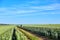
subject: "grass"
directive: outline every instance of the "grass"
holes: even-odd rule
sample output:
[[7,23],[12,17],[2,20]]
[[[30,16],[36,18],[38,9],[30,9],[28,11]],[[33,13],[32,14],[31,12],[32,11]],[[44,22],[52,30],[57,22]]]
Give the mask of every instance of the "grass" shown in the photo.
[[12,35],[14,26],[10,25],[0,25],[0,40],[11,40],[12,39]]
[[[2,36],[2,40],[12,40],[13,31],[14,27],[16,30],[15,34],[16,33],[17,40],[30,40],[28,39],[33,40],[43,40],[43,39],[38,37],[35,35],[31,33],[30,33],[31,31],[35,33],[41,35],[45,35],[43,36],[51,38],[55,40],[56,38],[58,40],[59,39],[58,36],[60,37],[60,24],[24,24],[21,26],[23,27],[19,26],[20,28],[17,28],[16,25],[0,25],[0,38],[1,38]],[[23,28],[24,29],[20,29],[22,28]],[[30,31],[30,32],[26,32],[29,31]],[[27,30],[24,30],[25,29]],[[0,39],[0,40],[1,40],[1,39]]]
[[60,28],[60,24],[23,24],[23,26],[28,27],[45,27],[52,28],[50,27],[55,28]]
[[5,25],[0,25],[0,34],[4,33],[4,32],[9,30],[10,29],[16,27],[12,25],[7,25],[3,26]]
[[60,39],[59,36],[60,38],[60,24],[24,24],[21,28],[26,30],[32,32],[41,36],[44,36],[50,38],[54,40],[56,40]]

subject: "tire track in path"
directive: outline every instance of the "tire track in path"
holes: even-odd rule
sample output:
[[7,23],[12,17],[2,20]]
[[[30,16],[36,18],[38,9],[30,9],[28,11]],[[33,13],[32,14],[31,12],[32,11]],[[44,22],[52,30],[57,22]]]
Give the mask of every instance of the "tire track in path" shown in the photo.
[[13,31],[12,40],[17,40],[16,33],[15,35],[16,30],[14,29]]

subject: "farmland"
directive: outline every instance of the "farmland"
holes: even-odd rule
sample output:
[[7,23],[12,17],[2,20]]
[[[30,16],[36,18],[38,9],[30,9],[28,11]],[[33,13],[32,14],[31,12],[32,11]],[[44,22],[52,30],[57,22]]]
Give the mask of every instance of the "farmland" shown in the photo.
[[0,25],[0,40],[11,40],[13,38],[11,38],[13,31],[14,26],[8,25]]
[[60,40],[60,24],[27,24],[29,25],[25,24],[21,27],[19,27],[27,31],[37,35],[40,36],[49,38],[47,39],[50,40],[48,39],[54,40]]
[[0,25],[0,40],[60,40],[60,24],[21,24],[23,25],[18,24],[20,25]]

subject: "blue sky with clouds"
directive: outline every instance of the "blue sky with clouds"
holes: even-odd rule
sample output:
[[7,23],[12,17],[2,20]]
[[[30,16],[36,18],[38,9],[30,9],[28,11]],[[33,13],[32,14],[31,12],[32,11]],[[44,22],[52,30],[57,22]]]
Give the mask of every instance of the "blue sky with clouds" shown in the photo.
[[15,24],[52,24],[50,23],[55,24],[60,24],[60,0],[0,0],[0,23],[4,23]]

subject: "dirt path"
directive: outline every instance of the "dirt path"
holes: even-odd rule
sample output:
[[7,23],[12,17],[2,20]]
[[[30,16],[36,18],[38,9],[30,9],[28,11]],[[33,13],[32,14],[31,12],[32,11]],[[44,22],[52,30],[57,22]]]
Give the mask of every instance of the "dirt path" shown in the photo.
[[26,31],[38,37],[43,39],[44,40],[51,40],[53,39],[49,39],[48,37],[41,36],[35,33],[28,31]]

